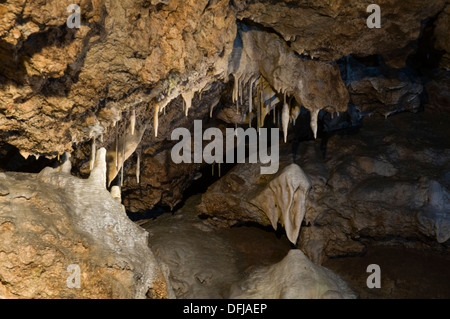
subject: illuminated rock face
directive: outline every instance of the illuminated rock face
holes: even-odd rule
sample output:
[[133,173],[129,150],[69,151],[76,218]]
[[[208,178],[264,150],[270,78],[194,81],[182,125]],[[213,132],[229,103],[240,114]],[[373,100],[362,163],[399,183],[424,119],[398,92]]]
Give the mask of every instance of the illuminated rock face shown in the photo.
[[[90,178],[86,180],[79,179],[58,169],[46,168],[40,174],[0,173],[0,279],[0,298],[143,298],[147,296],[155,298],[167,297],[164,278],[154,257],[147,245],[147,233],[128,219],[120,202],[114,199],[106,189],[106,174],[105,149],[100,149],[97,153],[96,164]],[[70,285],[77,282],[71,270],[74,264],[79,270],[79,288]]]
[[[39,297],[120,297],[167,296],[164,280],[146,246],[146,234],[128,222],[124,212],[143,212],[159,205],[173,209],[183,200],[184,193],[205,166],[201,164],[176,164],[171,161],[171,133],[181,126],[193,131],[194,121],[201,119],[224,130],[227,124],[252,127],[278,123],[285,143],[278,176],[260,177],[259,167],[240,165],[208,190],[199,210],[232,223],[249,221],[275,227],[282,223],[291,242],[297,243],[312,261],[320,263],[324,258],[363,252],[362,238],[411,238],[449,245],[448,174],[443,169],[449,148],[426,145],[426,150],[409,148],[408,139],[426,126],[417,125],[409,136],[397,136],[373,145],[370,133],[357,150],[331,137],[333,130],[360,124],[361,117],[382,115],[391,120],[390,116],[403,111],[419,112],[422,107],[440,116],[449,113],[449,4],[444,0],[383,1],[381,5],[381,28],[370,29],[366,26],[367,4],[346,1],[200,0],[80,0],[80,28],[67,26],[68,4],[58,0],[0,0],[0,172],[0,224],[0,296]],[[54,165],[61,155],[66,160],[58,170],[47,168],[37,175],[13,173],[25,159],[35,157]],[[66,288],[67,267],[79,263],[82,283],[91,285],[80,291]],[[299,140],[304,151],[315,153],[304,160],[291,159]],[[323,165],[319,152],[332,151],[335,157]],[[40,171],[44,166],[35,162],[22,171]],[[399,131],[415,121],[408,117],[405,123],[397,123]],[[106,182],[113,187],[113,198],[105,189]],[[377,127],[384,133],[383,124],[377,121]],[[392,144],[392,148],[381,149],[381,145]],[[438,145],[442,141],[429,134]],[[410,164],[417,169],[404,169]]]
[[198,206],[201,212],[209,215],[228,219],[231,223],[239,221],[248,221],[257,222],[262,225],[271,225],[276,230],[279,223],[285,228],[287,236],[292,243],[296,244],[300,229],[306,210],[306,198],[311,187],[311,183],[308,177],[298,165],[284,162],[276,175],[260,175],[258,165],[252,164],[240,164],[220,180],[209,188],[207,192],[202,196],[202,203]]
[[299,250],[291,250],[285,258],[279,263],[260,269],[254,271],[244,280],[232,288],[230,297],[238,299],[354,299],[358,297],[341,278],[330,270],[321,266],[314,264]]
[[[142,172],[140,187],[130,181],[128,195],[123,198],[128,209],[135,211],[145,209],[135,198],[137,187],[144,192],[146,207],[160,203],[172,207],[178,203],[195,169],[181,169],[178,174],[160,165],[157,156],[167,150],[167,140],[174,128],[188,125],[192,120],[205,117],[212,104],[225,95],[230,74],[248,67],[265,77],[277,94],[287,91],[308,109],[315,112],[325,107],[329,112],[345,111],[348,94],[342,84],[335,61],[350,54],[364,56],[377,54],[396,67],[402,67],[420,35],[421,22],[437,16],[434,47],[447,55],[446,27],[448,11],[443,0],[428,3],[418,0],[411,2],[387,1],[382,6],[382,29],[369,29],[366,25],[366,4],[351,4],[340,1],[317,1],[312,4],[301,1],[215,1],[152,1],[84,0],[80,2],[81,24],[79,29],[67,27],[67,4],[54,0],[31,2],[9,0],[0,4],[0,140],[19,149],[23,156],[36,155],[54,157],[67,151],[73,153],[73,162],[82,174],[88,174],[90,149],[86,145],[96,138],[96,146],[112,149],[116,138],[114,123],[119,126],[119,136],[123,135],[132,117],[138,123],[151,123],[141,143],[143,150],[142,167],[151,162]],[[242,51],[250,60],[242,58],[235,43],[239,25],[244,45]],[[230,61],[237,59],[247,64],[230,71]],[[124,176],[133,175],[135,165],[125,164]],[[373,86],[361,85],[353,90],[363,89],[371,97]],[[409,91],[420,92],[420,86],[413,86]],[[383,95],[384,90],[376,87],[375,92]],[[317,125],[313,119],[311,126],[315,132]],[[396,80],[390,81],[386,85],[397,85]],[[402,62],[391,57],[405,57]],[[405,96],[402,103],[414,96]],[[187,113],[190,120],[181,119]],[[157,174],[171,176],[155,178]],[[382,95],[378,99],[388,103]]]

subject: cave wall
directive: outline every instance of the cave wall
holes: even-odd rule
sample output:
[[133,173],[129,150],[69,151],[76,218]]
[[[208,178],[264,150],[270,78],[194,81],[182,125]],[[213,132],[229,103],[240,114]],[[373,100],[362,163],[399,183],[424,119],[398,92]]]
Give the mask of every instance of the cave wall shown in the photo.
[[[442,68],[448,67],[448,2],[440,0],[427,3],[417,0],[408,2],[386,1],[382,4],[382,29],[366,28],[368,2],[332,1],[262,1],[190,0],[150,1],[80,0],[81,28],[72,30],[65,25],[68,15],[66,4],[53,0],[32,1],[8,0],[0,3],[0,140],[4,146],[17,148],[24,158],[42,156],[54,159],[65,152],[72,153],[75,174],[88,176],[91,139],[96,139],[98,147],[113,148],[116,137],[126,131],[132,109],[136,112],[137,122],[148,127],[138,150],[142,155],[143,167],[140,186],[133,179],[137,165],[130,161],[125,164],[124,202],[130,210],[137,211],[162,203],[173,208],[181,199],[183,190],[189,186],[196,166],[174,167],[167,163],[171,130],[177,127],[191,127],[194,118],[207,118],[211,104],[226,106],[235,74],[229,65],[235,58],[238,27],[249,28],[258,35],[247,50],[249,58],[260,62],[252,72],[261,73],[276,91],[284,90],[295,95],[298,77],[336,78],[316,85],[313,80],[308,95],[299,96],[305,90],[297,89],[296,100],[310,110],[326,107],[329,112],[345,111],[347,101],[364,106],[360,111],[365,112],[383,106],[416,99],[410,109],[415,110],[423,88],[422,79],[404,77],[402,69],[411,55],[420,51],[420,40],[426,27],[431,25],[430,42]],[[342,83],[338,69],[350,54],[358,57],[377,56],[391,69],[374,79],[366,74],[358,81]],[[289,74],[296,84],[288,88],[277,77],[277,67],[286,63],[284,71],[291,65],[307,65],[304,72]],[[449,96],[429,80],[428,91],[441,93],[436,99],[444,106]],[[184,118],[182,94],[190,94],[194,100],[188,117]],[[400,85],[407,86],[400,93],[395,90]],[[396,111],[392,106],[381,113]],[[364,73],[371,67],[364,65]],[[393,88],[394,93],[384,87]]]

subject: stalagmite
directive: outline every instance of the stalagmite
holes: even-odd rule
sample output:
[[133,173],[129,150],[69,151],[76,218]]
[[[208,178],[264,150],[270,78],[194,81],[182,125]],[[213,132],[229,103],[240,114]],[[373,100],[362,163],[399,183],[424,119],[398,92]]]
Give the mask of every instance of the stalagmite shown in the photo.
[[311,128],[314,134],[314,138],[317,139],[318,125],[318,117],[320,110],[318,109],[314,109],[316,110],[311,111]]
[[90,163],[90,171],[92,171],[94,167],[95,162],[96,148],[96,140],[94,136],[92,139],[91,146]]
[[95,162],[94,167],[89,177],[89,180],[91,183],[96,185],[102,189],[106,189],[106,176],[107,172],[106,157],[106,152],[105,148],[101,148],[97,150],[95,158]]
[[290,115],[289,117],[289,105],[288,107],[286,92],[284,94],[284,102],[281,119],[282,123],[282,127],[284,136],[284,141],[285,143],[287,142],[288,128]]
[[131,135],[134,135],[135,131],[136,117],[136,113],[134,109],[133,109],[131,114],[130,121],[130,125]]
[[114,186],[112,187],[110,192],[112,197],[118,201],[120,202],[122,201],[121,196],[121,188],[118,186]]
[[69,174],[71,173],[72,165],[70,160],[71,156],[71,154],[67,152],[65,152],[62,157],[62,164],[59,168],[60,172]]

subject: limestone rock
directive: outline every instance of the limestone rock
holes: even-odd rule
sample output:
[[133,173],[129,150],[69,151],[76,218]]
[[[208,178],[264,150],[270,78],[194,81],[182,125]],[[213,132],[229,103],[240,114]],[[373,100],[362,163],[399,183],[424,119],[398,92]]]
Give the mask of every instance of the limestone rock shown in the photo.
[[421,95],[423,91],[423,86],[419,78],[407,69],[394,70],[383,65],[376,67],[366,67],[351,57],[347,59],[347,80],[351,103],[363,114],[375,114],[377,113],[386,117],[402,111],[410,111],[417,112],[421,104]]
[[232,55],[229,72],[233,74],[236,80],[247,82],[253,76],[262,75],[267,82],[279,93],[285,93],[296,98],[297,102],[311,111],[325,109],[336,112],[346,110],[349,98],[348,93],[342,80],[337,65],[316,61],[303,59],[299,57],[277,36],[254,27],[250,27],[242,24],[239,30],[239,36],[242,41],[242,48],[236,45]]
[[395,243],[421,249],[436,249],[440,251],[448,251],[450,217],[448,213],[449,195],[448,165],[449,147],[446,138],[448,131],[444,121],[436,120],[430,112],[418,114],[405,113],[386,120],[374,117],[364,119],[364,127],[357,135],[335,136],[328,139],[325,158],[317,145],[309,142],[302,145],[298,152],[298,162],[311,179],[312,187],[306,204],[307,210],[299,241],[299,246],[313,262],[321,263],[325,257],[359,254],[364,252],[364,243],[382,240],[386,243]]
[[309,179],[298,165],[285,162],[280,168],[278,173],[274,175],[260,175],[260,166],[256,164],[239,164],[226,175],[208,189],[206,193],[202,195],[202,203],[198,206],[201,212],[215,217],[219,216],[232,221],[247,221],[256,222],[262,225],[272,225],[276,230],[278,223],[284,226],[288,237],[291,242],[296,243],[305,212],[305,200],[311,186]]
[[298,54],[305,55],[327,61],[332,61],[351,54],[366,56],[379,53],[388,52],[405,47],[412,41],[418,39],[421,29],[421,21],[427,17],[434,16],[442,10],[445,4],[445,0],[426,3],[420,0],[411,1],[407,3],[391,0],[381,3],[381,29],[369,29],[365,23],[369,15],[366,10],[369,3],[361,2],[333,1],[322,0],[313,2],[297,1],[284,2],[280,1],[256,1],[240,0],[234,2],[237,9],[237,17],[241,20],[248,20],[265,27],[282,36]]
[[[155,298],[167,297],[165,279],[152,253],[147,246],[147,233],[128,219],[120,203],[114,199],[106,189],[106,178],[105,149],[98,151],[97,158],[98,163],[94,169],[92,178],[84,180],[48,167],[39,174],[5,173],[0,176],[1,193],[0,200],[0,297],[7,298],[144,298],[149,295]],[[81,289],[67,287],[67,282],[70,274],[67,269],[71,265],[79,265]]]
[[448,70],[450,67],[450,36],[448,31],[450,27],[450,6],[447,2],[445,9],[440,13],[436,22],[435,23],[436,26],[434,30],[435,42],[435,48],[438,50],[443,51],[443,56],[441,60],[440,66]]
[[274,265],[253,271],[244,281],[232,287],[230,298],[243,299],[354,299],[358,296],[351,290],[345,281],[332,271],[328,269],[313,263],[299,250],[291,250],[285,258],[280,262]]

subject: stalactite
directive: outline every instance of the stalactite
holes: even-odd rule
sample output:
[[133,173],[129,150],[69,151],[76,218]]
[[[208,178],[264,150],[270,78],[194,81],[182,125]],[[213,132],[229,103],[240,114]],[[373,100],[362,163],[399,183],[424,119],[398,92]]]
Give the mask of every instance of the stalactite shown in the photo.
[[261,116],[261,127],[264,127],[265,121],[265,119],[267,115],[269,112],[268,102],[265,102],[265,104],[263,108],[262,107]]
[[284,103],[282,111],[282,116],[281,120],[282,122],[282,126],[284,138],[284,141],[286,144],[287,140],[288,131],[289,121],[289,117],[290,119],[289,112],[289,107],[287,101],[287,95],[285,90],[284,97]]
[[316,110],[311,111],[311,128],[314,134],[314,138],[317,139],[318,127],[318,117],[320,110],[318,109],[314,109]]
[[118,157],[119,139],[118,126],[116,126],[115,131],[115,164],[116,170],[118,167]]
[[92,171],[94,167],[95,162],[96,146],[96,140],[94,136],[92,139],[91,146],[90,163],[90,171]]
[[261,105],[263,102],[263,92],[261,88],[261,83],[260,81],[259,90],[259,102],[256,108],[257,110],[257,128],[258,132],[260,132],[261,122],[260,123],[261,117]]
[[277,114],[276,109],[276,104],[273,109],[273,125],[276,125],[276,117],[277,119],[276,114]]
[[124,173],[124,169],[125,153],[125,143],[122,143],[121,152],[121,156],[123,163],[122,161],[121,168],[121,182],[120,186],[122,187],[123,185]]
[[155,137],[159,136],[158,135],[159,121],[159,108],[158,104],[155,105],[154,120],[154,129]]
[[[108,170],[108,186],[110,186],[112,182],[120,172],[120,169],[124,166],[124,162],[136,151],[148,126],[148,122],[141,127],[136,129],[135,135],[131,135],[128,126],[125,132],[120,138],[118,143],[119,147],[118,153],[115,149],[108,152],[107,160]],[[119,162],[116,167],[115,162]]]
[[221,175],[221,163],[218,163],[218,176],[220,179]]
[[136,169],[136,177],[137,183],[139,186],[140,182],[140,152],[137,152],[137,156]]
[[296,124],[296,120],[297,120],[299,116],[301,111],[299,106],[294,106],[291,110],[291,120],[292,120],[294,127]]
[[189,110],[190,109],[192,105],[192,101],[194,96],[194,92],[192,91],[188,92],[185,92],[181,94],[183,99],[185,102],[186,107],[185,108],[185,115],[187,118]]
[[238,102],[239,100],[239,105],[243,104],[242,103],[242,83],[241,78],[239,78],[237,86],[238,91],[237,96]]
[[250,82],[249,93],[249,107],[248,111],[249,117],[249,127],[251,127],[251,121],[252,119],[250,114],[252,113],[253,101],[253,81]]
[[233,91],[232,96],[232,102],[236,104],[236,111],[238,111],[237,106],[238,87],[238,77],[235,75]]
[[130,127],[131,135],[134,135],[135,131],[136,119],[136,113],[134,108],[131,113],[130,120]]

